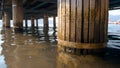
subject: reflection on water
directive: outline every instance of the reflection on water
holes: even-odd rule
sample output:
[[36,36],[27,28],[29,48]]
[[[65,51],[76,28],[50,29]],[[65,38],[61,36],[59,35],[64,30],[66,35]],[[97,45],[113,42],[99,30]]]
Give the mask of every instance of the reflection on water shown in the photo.
[[[57,54],[56,47],[56,35],[50,28],[50,32],[53,32],[53,34],[49,34],[49,41],[45,42],[48,37],[47,35],[46,37],[46,33],[45,36],[41,36],[43,35],[41,34],[45,32],[38,31],[41,33],[39,34],[35,34],[36,30],[34,33],[34,36],[33,34],[29,32],[28,34],[24,32],[25,33],[13,33],[13,31],[9,29],[5,29],[7,30],[2,30],[2,41],[3,39],[4,43],[2,43],[2,52],[1,54],[5,56],[5,59],[4,60],[6,64],[7,68],[48,68],[49,65],[49,68],[55,68],[56,66],[56,58]],[[40,36],[41,38],[37,38],[37,35],[42,35]],[[42,37],[44,39],[41,39]],[[6,68],[5,66],[4,68]]]
[[113,24],[109,24],[108,32],[108,36],[109,42],[108,43],[108,47],[118,49],[120,49],[120,25]]
[[58,51],[57,44],[57,29],[49,28],[50,29],[40,27],[39,29],[35,28],[25,28],[25,31],[22,33],[15,33],[11,30],[13,29],[2,29],[1,32],[0,39],[1,37],[0,46],[0,68],[119,68],[120,66],[120,50],[118,49],[106,48],[106,52],[101,55],[77,55],[66,53],[62,51]]
[[117,57],[111,57],[111,58],[104,55],[100,56],[99,54],[99,56],[95,55],[79,55],[79,56],[68,54],[63,52],[59,52],[59,54],[57,58],[58,59],[57,62],[57,68],[119,68],[120,64],[119,66],[120,62],[118,61],[117,63],[117,60],[120,60],[118,56],[116,60],[115,58]]

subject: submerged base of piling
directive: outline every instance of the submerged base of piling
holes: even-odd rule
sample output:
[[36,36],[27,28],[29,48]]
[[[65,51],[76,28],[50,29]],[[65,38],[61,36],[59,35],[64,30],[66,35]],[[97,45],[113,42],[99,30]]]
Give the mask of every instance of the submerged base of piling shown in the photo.
[[58,40],[58,50],[70,53],[79,54],[90,54],[103,53],[104,52],[107,45],[107,43],[82,43],[70,42],[66,41]]
[[60,40],[58,40],[58,44],[65,47],[75,48],[82,49],[98,49],[105,48],[107,44],[108,43],[81,43],[71,42]]
[[77,55],[88,55],[88,54],[93,55],[100,54],[98,55],[105,54],[105,50],[106,48],[92,49],[87,49],[75,48],[67,47],[59,45],[58,46],[58,50],[59,52],[63,52]]

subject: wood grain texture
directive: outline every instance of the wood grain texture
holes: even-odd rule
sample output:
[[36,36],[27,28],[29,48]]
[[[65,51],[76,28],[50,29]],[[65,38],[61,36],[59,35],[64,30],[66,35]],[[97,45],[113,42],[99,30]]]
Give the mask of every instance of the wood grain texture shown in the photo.
[[71,26],[70,24],[70,31],[71,29],[70,34],[70,41],[74,41],[75,43],[75,37],[76,39],[75,35],[75,31],[76,27],[75,29],[76,25],[75,26],[76,22],[76,0],[71,0],[71,7],[70,14],[70,18],[71,24],[70,22]]
[[[74,45],[79,47],[80,45],[80,49],[82,45],[80,44],[76,44],[79,43],[84,43],[88,45],[89,43],[92,48],[91,44],[103,43],[107,43],[105,42],[107,38],[108,19],[108,0],[58,0],[58,11],[59,25],[59,29],[58,34],[59,32],[59,38],[58,43],[59,41],[59,44],[66,46],[72,45],[74,48]],[[67,42],[60,42],[59,40],[66,41]],[[96,47],[98,47],[99,49],[100,45],[96,45]],[[70,43],[72,42],[73,44]],[[84,44],[83,46],[85,46]],[[89,46],[88,48],[90,48]]]
[[66,0],[66,41],[70,41],[70,0]]
[[86,49],[96,49],[105,48],[107,44],[105,43],[90,43],[92,44],[86,43],[80,43],[70,42],[61,40],[57,40],[59,41],[58,44],[59,45],[61,45],[62,42],[62,46],[73,48]]
[[105,12],[104,7],[105,9],[104,5],[105,6],[104,2],[105,4],[104,0],[101,0],[101,4],[102,2],[101,7],[100,20],[100,42],[103,42],[104,38],[104,26],[103,26],[105,22],[105,17],[104,14],[105,16],[104,10]]
[[59,28],[60,26],[59,30],[60,34],[59,32],[59,39],[63,38],[62,37],[62,0],[60,0],[59,3]]
[[61,7],[60,9],[61,5],[61,1],[60,3],[61,0],[58,0],[57,5],[58,10],[57,8],[58,13],[57,11],[58,17],[58,39],[60,39],[61,33],[61,12],[60,14],[61,10]]
[[104,34],[105,38],[104,36],[104,42],[107,42],[108,28],[108,17],[109,13],[108,15],[109,8],[108,10],[109,6],[109,0],[105,0],[105,21],[104,30],[105,30]]
[[77,8],[76,21],[76,42],[81,42],[81,41],[82,36],[81,38],[82,31],[82,12],[83,14],[82,9],[82,4],[83,0],[77,0]]
[[82,42],[87,43],[88,41],[88,29],[89,17],[89,0],[83,0],[84,2],[83,1],[84,5],[82,6],[84,6],[83,10],[84,14],[82,15],[84,15],[83,20],[84,18],[83,23],[84,21],[83,28],[83,37],[84,35],[83,39],[84,41]]
[[94,39],[93,43],[99,43],[100,41],[100,15],[101,17],[100,12],[101,14],[101,8],[100,10],[101,6],[101,0],[97,0],[96,2],[95,0],[95,15],[94,28]]
[[89,25],[89,43],[93,43],[94,41],[94,29],[95,17],[95,2],[98,0],[90,0],[90,14],[89,18],[90,16]]
[[66,20],[65,22],[66,18],[65,20],[66,15],[65,17],[66,13],[66,9],[65,11],[66,7],[66,0],[62,0],[61,4],[62,2],[61,9],[61,27],[62,25],[61,30],[62,30],[61,33],[62,36],[61,37],[62,40],[65,40],[66,39],[65,35],[66,31]]

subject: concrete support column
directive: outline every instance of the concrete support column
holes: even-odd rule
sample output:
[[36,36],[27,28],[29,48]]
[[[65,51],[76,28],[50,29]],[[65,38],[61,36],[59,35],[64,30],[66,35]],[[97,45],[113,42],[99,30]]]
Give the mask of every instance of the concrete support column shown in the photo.
[[23,0],[12,0],[12,7],[13,17],[14,29],[23,29]]
[[36,26],[38,29],[38,19],[36,19]]
[[29,20],[25,19],[25,28],[28,28],[28,21]]
[[46,13],[44,16],[44,28],[49,28],[48,17],[48,15]]
[[8,12],[5,12],[4,15],[4,19],[5,27],[10,28],[10,16]]
[[34,17],[32,15],[31,20],[31,25],[33,29],[35,26]]
[[56,28],[56,16],[54,16],[53,19],[53,28]]
[[68,1],[64,0],[58,0],[58,17],[59,21],[58,19],[59,24],[58,29],[58,35],[59,33],[58,37],[59,41],[58,39],[58,44],[63,46],[75,48],[84,49],[97,49],[106,47],[107,37],[108,21],[108,10],[109,0],[66,0]]

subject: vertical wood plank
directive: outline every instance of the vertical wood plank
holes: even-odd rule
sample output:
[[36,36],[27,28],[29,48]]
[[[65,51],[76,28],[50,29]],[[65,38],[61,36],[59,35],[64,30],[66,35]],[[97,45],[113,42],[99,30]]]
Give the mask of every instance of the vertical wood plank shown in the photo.
[[[60,44],[64,46],[71,45],[69,44],[74,45],[79,44],[78,47],[80,44],[78,43],[86,43],[90,44],[90,47],[92,47],[91,44],[105,43],[104,42],[106,41],[107,35],[105,34],[107,34],[108,14],[108,3],[107,1],[109,0],[58,0],[58,14],[59,24],[58,31],[60,42],[58,40],[59,44]],[[96,46],[97,48],[97,45]]]
[[58,2],[57,9],[58,7],[58,39],[60,39],[61,31],[61,23],[60,25],[61,21],[61,12],[60,14],[61,11],[61,7],[60,9],[61,5],[61,0],[56,1]]
[[89,27],[89,43],[93,43],[94,41],[93,42],[94,38],[94,25],[95,13],[95,1],[97,0],[90,0],[90,14]]
[[58,5],[59,11],[59,39],[62,40],[62,26],[63,28],[62,23],[62,0],[59,0],[59,7]]
[[99,43],[100,39],[100,17],[101,9],[99,8],[101,8],[100,4],[101,6],[101,0],[97,0],[95,3],[95,8],[96,6],[95,11],[95,21],[94,25],[95,23],[94,30],[94,43]]
[[84,0],[77,0],[77,12],[76,16],[77,14],[76,19],[76,42],[81,42],[81,33],[82,27],[81,29],[82,25],[82,1]]
[[89,28],[88,30],[89,17],[89,0],[83,0],[84,2],[83,1],[84,5],[84,9],[83,7],[84,15],[83,13],[84,17],[83,20],[84,18],[83,22],[84,20],[83,30],[83,34],[84,38],[83,36],[84,42],[85,43],[89,42],[88,41],[88,32]]
[[70,0],[66,0],[66,41],[69,41],[70,39]]
[[107,42],[108,28],[108,12],[109,4],[109,0],[105,0],[105,25],[104,26],[105,30],[104,34],[105,38],[104,36],[104,42]]
[[75,30],[76,20],[75,22],[76,18],[76,0],[71,0],[71,12],[70,10],[71,14],[70,12],[71,16],[71,30],[70,37],[70,41],[75,42]]
[[65,12],[66,5],[64,4],[66,4],[66,0],[62,0],[62,6],[61,4],[62,7],[61,12],[62,10],[61,15],[62,19],[61,20],[61,26],[62,24],[61,33],[62,33],[61,40],[65,40],[65,39],[66,27],[65,29],[66,25],[66,20],[65,22],[66,18],[65,20],[66,15],[65,17],[66,10]]
[[101,20],[100,25],[100,42],[102,43],[104,40],[104,36],[105,28],[104,30],[105,20],[105,0],[101,0],[101,15],[100,22]]

